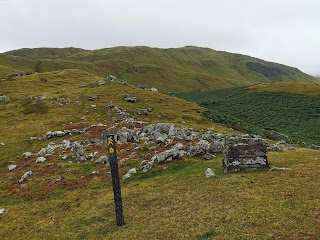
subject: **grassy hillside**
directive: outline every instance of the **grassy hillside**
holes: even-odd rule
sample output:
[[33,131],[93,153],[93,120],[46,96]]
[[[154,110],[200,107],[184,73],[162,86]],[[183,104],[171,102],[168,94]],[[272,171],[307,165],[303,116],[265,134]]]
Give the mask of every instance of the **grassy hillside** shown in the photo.
[[0,65],[11,67],[16,67],[20,65],[22,70],[28,69],[30,71],[42,72],[72,68],[88,71],[99,76],[105,76],[109,74],[117,75],[131,83],[144,85],[148,87],[155,87],[163,92],[174,91],[184,91],[225,88],[239,86],[246,86],[259,83],[282,82],[286,81],[295,82],[305,82],[318,81],[317,79],[309,75],[303,73],[297,69],[279,64],[268,62],[248,56],[216,51],[211,49],[195,47],[190,46],[181,48],[169,49],[163,49],[144,47],[120,47],[95,50],[92,51],[74,48],[56,49],[45,48],[33,49],[22,49],[8,52],[4,54],[0,55]]
[[224,123],[233,128],[247,132],[259,134],[272,139],[282,139],[291,142],[309,146],[320,145],[320,103],[319,86],[314,84],[304,84],[279,83],[260,85],[245,88],[235,88],[200,92],[178,93],[175,96],[191,101],[196,102],[202,106],[210,109],[205,115],[214,121]]
[[[63,137],[71,141],[94,141],[101,139],[101,132],[110,126],[142,127],[133,123],[123,123],[120,116],[105,105],[116,105],[136,119],[151,123],[172,122],[177,126],[192,127],[203,131],[212,127],[216,132],[238,133],[224,125],[210,122],[201,115],[205,108],[189,102],[145,89],[139,89],[131,85],[125,86],[114,83],[99,86],[96,82],[102,78],[86,71],[75,69],[40,73],[13,78],[9,81],[0,81],[0,95],[10,96],[10,102],[0,102],[0,140],[4,145],[0,144],[0,208],[5,208],[6,212],[0,215],[1,226],[0,239],[175,239],[317,239],[320,235],[319,201],[320,191],[317,184],[320,180],[319,167],[319,151],[299,148],[289,151],[269,153],[269,164],[291,169],[287,171],[264,171],[224,174],[220,163],[223,156],[219,154],[216,158],[206,161],[199,157],[191,158],[187,157],[182,160],[157,166],[145,174],[139,174],[121,181],[126,226],[122,227],[115,226],[110,166],[96,164],[92,161],[74,162],[70,157],[63,161],[56,151],[43,163],[35,163],[36,156],[26,159],[21,157],[22,153],[28,151],[35,153],[52,142],[59,143],[62,139],[31,140],[30,137],[40,137],[48,131],[71,129],[79,129],[100,123],[105,126],[92,128],[84,134]],[[140,150],[133,150],[135,146],[132,142],[118,146],[119,168],[121,176],[133,167],[139,169],[142,159],[148,159],[156,152],[144,147]],[[128,103],[120,98],[125,94],[138,97],[138,103]],[[28,170],[32,170],[33,174],[26,182],[19,184],[18,179]],[[214,169],[217,177],[208,179],[203,176],[207,167]],[[106,154],[106,150],[103,146],[93,145],[88,150]],[[152,107],[151,115],[139,115],[140,110]],[[17,164],[17,169],[8,172],[8,164]],[[98,96],[96,101],[88,101],[89,96]],[[160,151],[165,146],[158,146]],[[63,176],[61,181],[56,180]]]

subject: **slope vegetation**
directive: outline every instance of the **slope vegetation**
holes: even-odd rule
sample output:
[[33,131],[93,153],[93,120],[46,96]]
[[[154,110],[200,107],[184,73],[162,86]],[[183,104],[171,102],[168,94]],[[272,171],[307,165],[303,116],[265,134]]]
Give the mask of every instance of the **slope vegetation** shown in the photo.
[[84,70],[100,76],[105,76],[109,74],[113,74],[118,76],[133,84],[137,84],[144,85],[148,87],[157,87],[161,92],[176,91],[185,91],[211,89],[225,88],[239,86],[246,86],[261,83],[282,82],[286,81],[295,82],[315,82],[319,80],[302,72],[297,69],[279,64],[268,62],[248,56],[216,51],[211,49],[195,47],[190,46],[181,48],[169,49],[163,49],[144,47],[120,47],[96,50],[92,51],[74,48],[56,49],[47,48],[14,50],[0,55],[0,65],[11,67],[21,66],[21,70],[27,69],[30,71],[41,72],[65,69],[70,68]]
[[178,93],[174,95],[186,100],[196,102],[202,106],[210,110],[205,113],[206,117],[215,122],[223,123],[233,128],[244,131],[262,135],[272,139],[284,140],[306,146],[320,148],[320,104],[319,85],[314,84],[277,83],[258,85],[247,88],[235,88],[216,90],[198,92]]
[[[108,82],[104,85],[98,85],[99,77],[92,73],[77,69],[62,70],[21,76],[5,81],[0,81],[0,95],[11,97],[9,102],[0,102],[0,161],[0,208],[7,210],[0,215],[1,224],[0,239],[175,239],[317,239],[320,234],[319,203],[320,190],[318,186],[320,180],[319,167],[319,151],[299,148],[289,151],[269,153],[269,163],[281,167],[289,167],[290,171],[269,171],[243,172],[239,174],[224,174],[220,163],[223,156],[219,154],[211,160],[204,161],[202,157],[189,157],[155,166],[152,170],[144,174],[139,173],[128,179],[121,180],[123,202],[126,226],[122,227],[115,227],[110,167],[106,164],[96,164],[94,160],[74,161],[70,154],[70,147],[56,149],[43,156],[47,158],[46,162],[36,163],[37,153],[40,149],[65,143],[78,141],[85,145],[87,153],[107,154],[106,149],[101,143],[101,134],[103,130],[113,126],[121,127],[141,128],[141,123],[123,121],[122,115],[129,116],[137,120],[151,123],[170,122],[185,128],[196,128],[204,133],[211,127],[218,132],[237,133],[223,125],[209,122],[201,115],[206,109],[193,103],[130,85]],[[163,151],[167,143],[159,144],[154,143],[155,151],[150,148],[150,142],[142,143],[139,147],[132,142],[118,145],[119,169],[121,176],[134,167],[139,168],[142,160],[149,160],[154,153]],[[49,138],[41,137],[49,131],[81,129],[87,128],[86,133]],[[208,167],[214,169],[216,177],[206,179],[203,174]],[[122,100],[122,96],[126,94],[137,97],[138,101],[134,103]],[[28,170],[32,170],[32,175],[24,182],[18,183],[19,178]],[[30,157],[22,157],[22,153],[28,151],[35,153]],[[17,164],[16,169],[9,171],[8,165]],[[147,115],[141,114],[143,109],[152,109]],[[120,115],[115,110],[115,106],[122,110]]]

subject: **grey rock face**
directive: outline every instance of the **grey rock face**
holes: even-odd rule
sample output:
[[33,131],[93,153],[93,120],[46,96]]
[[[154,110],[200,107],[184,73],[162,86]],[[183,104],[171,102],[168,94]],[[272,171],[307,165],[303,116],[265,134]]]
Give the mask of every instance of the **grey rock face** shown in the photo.
[[78,142],[77,141],[73,143],[72,148],[72,157],[74,160],[75,161],[82,161],[86,160],[86,158],[84,152],[83,146]]
[[226,142],[226,148],[224,151],[224,158],[222,162],[223,167],[225,172],[230,171],[248,170],[252,170],[260,168],[268,168],[267,153],[268,143],[259,136],[255,135],[238,135],[236,136],[229,137]]
[[32,175],[32,171],[28,171],[20,178],[19,183],[24,183],[22,182],[26,181],[27,178]]

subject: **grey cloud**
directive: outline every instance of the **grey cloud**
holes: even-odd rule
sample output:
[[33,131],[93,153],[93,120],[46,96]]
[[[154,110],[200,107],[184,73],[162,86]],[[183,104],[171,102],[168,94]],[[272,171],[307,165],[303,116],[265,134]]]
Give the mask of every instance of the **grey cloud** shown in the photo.
[[8,1],[0,0],[0,28],[1,32],[0,45],[0,52],[23,47],[67,47],[72,46],[93,49],[125,45],[131,46],[138,45],[146,45],[154,47],[178,47],[186,45],[196,45],[215,49],[240,53],[278,62],[296,67],[311,74],[320,74],[320,49],[318,45],[320,41],[320,15],[318,11],[320,7],[320,2],[316,0],[306,0],[302,1],[292,0],[226,0],[222,1],[212,0],[137,0],[133,1],[127,0],[49,0],[45,1],[37,0],[12,0]]

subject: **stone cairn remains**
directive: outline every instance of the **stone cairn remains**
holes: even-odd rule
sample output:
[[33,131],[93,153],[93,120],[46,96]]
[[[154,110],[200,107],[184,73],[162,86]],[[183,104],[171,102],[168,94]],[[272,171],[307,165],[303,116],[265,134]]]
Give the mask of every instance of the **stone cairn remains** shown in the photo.
[[253,170],[263,168],[269,168],[267,157],[267,153],[268,143],[259,136],[255,135],[238,135],[236,136],[230,136],[226,141],[224,152],[224,159],[222,160],[222,164],[225,172],[231,171],[248,170]]

